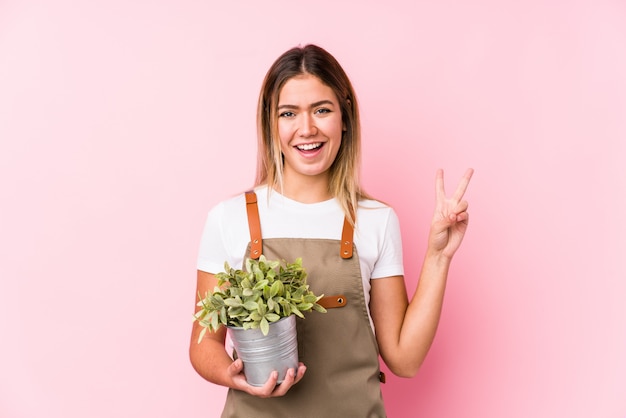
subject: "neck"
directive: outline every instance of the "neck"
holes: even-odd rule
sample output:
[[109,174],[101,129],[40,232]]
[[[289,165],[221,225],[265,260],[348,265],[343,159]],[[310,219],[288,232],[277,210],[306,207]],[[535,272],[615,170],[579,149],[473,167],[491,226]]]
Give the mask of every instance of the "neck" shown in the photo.
[[327,172],[319,176],[286,176],[284,177],[282,194],[288,198],[303,203],[316,203],[328,200],[332,198],[332,196],[329,190],[329,182]]

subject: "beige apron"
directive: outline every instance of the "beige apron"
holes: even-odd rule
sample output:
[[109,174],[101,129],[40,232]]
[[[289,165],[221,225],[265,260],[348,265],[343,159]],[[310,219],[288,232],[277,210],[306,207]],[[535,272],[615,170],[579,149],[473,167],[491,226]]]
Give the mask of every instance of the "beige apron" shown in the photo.
[[365,301],[357,252],[352,243],[353,229],[346,220],[341,241],[325,239],[297,239],[287,238],[261,239],[259,218],[255,195],[249,192],[246,196],[251,237],[251,241],[246,251],[246,257],[257,258],[262,253],[269,259],[292,261],[301,256],[308,275],[308,283],[313,293],[326,295],[322,304],[328,309],[328,313],[308,312],[305,319],[297,318],[298,346],[300,360],[308,367],[303,379],[289,390],[284,397],[262,399],[237,390],[229,389],[222,417],[255,418],[265,417],[282,418],[347,418],[386,417],[380,387],[382,375],[379,368],[377,344],[369,322],[368,311]]

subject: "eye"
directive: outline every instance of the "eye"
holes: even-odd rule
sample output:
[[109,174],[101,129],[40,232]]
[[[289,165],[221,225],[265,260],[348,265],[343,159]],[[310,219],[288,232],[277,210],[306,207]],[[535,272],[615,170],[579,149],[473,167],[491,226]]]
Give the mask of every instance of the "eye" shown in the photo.
[[294,116],[295,114],[293,112],[289,111],[286,111],[279,114],[279,117],[284,117],[289,118]]
[[333,112],[330,109],[326,108],[319,108],[321,109],[317,109],[315,113],[320,114],[325,114]]

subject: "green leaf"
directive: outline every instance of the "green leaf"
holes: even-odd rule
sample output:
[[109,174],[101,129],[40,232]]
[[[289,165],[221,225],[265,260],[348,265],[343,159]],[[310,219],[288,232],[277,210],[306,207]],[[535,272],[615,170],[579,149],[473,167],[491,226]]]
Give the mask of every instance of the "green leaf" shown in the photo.
[[242,306],[242,302],[238,295],[234,298],[225,299],[224,301],[225,305],[229,306],[230,307],[238,307]]
[[258,304],[258,308],[257,309],[259,313],[263,316],[264,316],[267,311],[267,306],[263,303],[262,302]]
[[304,318],[304,316],[297,307],[297,306],[294,305],[290,305],[293,313],[301,318]]
[[207,328],[203,328],[200,333],[199,336],[197,343],[200,344],[207,331]]
[[317,302],[318,298],[314,294],[310,293],[305,295],[304,294],[303,301],[306,303],[313,303]]
[[197,320],[201,320],[206,316],[207,312],[207,310],[203,309],[195,313],[193,317],[194,321]]
[[253,288],[251,280],[247,277],[241,281],[241,286],[244,290],[245,293],[245,290]]
[[268,263],[270,268],[273,269],[274,269],[280,265],[280,262],[277,260],[273,260],[275,261],[272,261]]
[[268,313],[265,315],[265,319],[271,323],[271,322],[275,322],[279,320],[280,318],[280,316],[274,313]]
[[212,311],[210,315],[210,327],[212,331],[216,331],[217,330],[219,326],[219,322],[218,313],[217,311]]
[[247,300],[243,305],[244,309],[245,309],[249,311],[253,310],[258,309],[259,305],[258,303],[252,300]]
[[312,303],[301,303],[297,305],[297,306],[300,311],[309,311],[312,309],[313,305]]
[[237,307],[232,307],[228,308],[227,313],[230,317],[234,317],[240,315],[244,310],[243,306],[239,306]]
[[234,286],[232,286],[228,288],[228,293],[230,296],[231,297],[241,297],[243,292],[242,289]]
[[292,308],[291,310],[292,305],[289,303],[285,303],[280,305],[284,306],[283,307],[284,312],[285,316],[290,316],[292,313]]
[[316,303],[316,304],[313,305],[313,309],[318,312],[323,313],[327,313],[327,310],[322,306]]
[[264,287],[268,285],[269,282],[268,281],[263,279],[264,280],[260,280],[254,287],[255,290],[263,290]]
[[278,295],[282,296],[282,294],[284,291],[284,286],[282,282],[280,281],[274,281],[274,282],[271,286],[270,293],[270,297],[274,297],[274,296]]
[[269,324],[267,320],[268,319],[262,318],[260,322],[260,327],[263,334],[263,335],[267,335],[269,331]]

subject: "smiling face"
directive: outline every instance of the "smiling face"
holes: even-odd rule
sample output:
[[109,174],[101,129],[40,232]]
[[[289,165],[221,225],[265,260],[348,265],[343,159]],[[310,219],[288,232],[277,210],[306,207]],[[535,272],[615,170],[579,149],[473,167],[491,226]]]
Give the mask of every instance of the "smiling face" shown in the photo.
[[279,94],[277,111],[278,119],[278,133],[282,153],[284,157],[284,177],[286,181],[318,178],[328,182],[328,171],[337,156],[341,143],[344,127],[342,121],[341,109],[336,96],[332,89],[323,83],[316,77],[308,74],[290,78],[285,84]]

